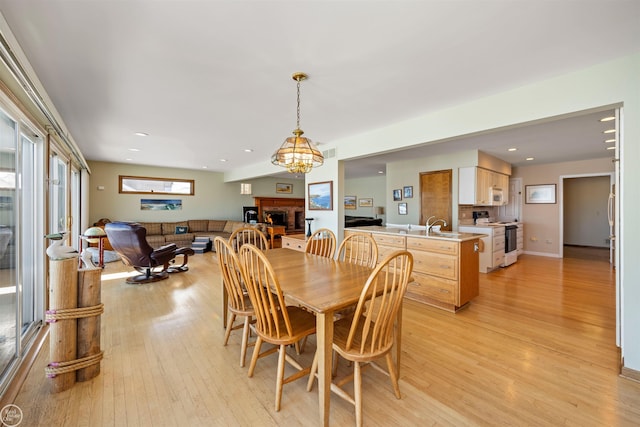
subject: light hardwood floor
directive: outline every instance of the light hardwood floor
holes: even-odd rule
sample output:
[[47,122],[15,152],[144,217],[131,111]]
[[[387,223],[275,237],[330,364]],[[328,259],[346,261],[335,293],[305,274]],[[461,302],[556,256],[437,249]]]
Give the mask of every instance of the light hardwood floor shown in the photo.
[[[374,370],[365,371],[363,381],[365,426],[423,425],[636,426],[640,424],[640,383],[619,377],[619,353],[615,345],[614,273],[607,262],[522,256],[516,264],[490,274],[481,274],[480,295],[465,309],[453,314],[407,301],[404,308],[403,351],[400,385],[403,398],[396,401],[388,378]],[[189,258],[190,271],[149,285],[128,285],[114,274],[128,270],[119,263],[108,264],[103,277],[102,347],[105,353],[100,376],[58,394],[50,394],[43,369],[49,358],[46,344],[15,402],[24,412],[23,426],[223,426],[318,425],[317,386],[308,394],[305,379],[285,385],[281,412],[273,412],[273,396],[275,388],[276,356],[260,359],[253,378],[247,378],[247,368],[239,368],[240,333],[233,335],[228,346],[222,348],[221,292],[219,270],[212,252]],[[331,400],[331,425],[354,425],[354,408],[335,396]],[[310,340],[301,358],[303,363],[311,363],[314,341]],[[340,372],[348,369],[342,362]]]

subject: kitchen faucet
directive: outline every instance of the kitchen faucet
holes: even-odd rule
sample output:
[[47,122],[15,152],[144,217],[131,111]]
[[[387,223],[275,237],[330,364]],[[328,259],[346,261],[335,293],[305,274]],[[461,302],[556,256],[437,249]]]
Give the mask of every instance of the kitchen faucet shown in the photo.
[[437,222],[441,222],[444,227],[448,226],[446,220],[442,219],[437,219],[435,215],[432,215],[427,219],[426,224],[427,233],[431,232],[432,228]]

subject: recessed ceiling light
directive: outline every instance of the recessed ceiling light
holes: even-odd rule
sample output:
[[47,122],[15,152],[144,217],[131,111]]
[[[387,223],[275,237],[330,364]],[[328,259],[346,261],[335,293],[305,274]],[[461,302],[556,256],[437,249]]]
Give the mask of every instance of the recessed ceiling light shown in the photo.
[[617,131],[614,129],[608,129],[602,132],[605,134],[615,133]]
[[534,157],[528,157],[524,160],[529,161],[535,160],[534,159]]
[[614,146],[610,146],[605,148],[607,149],[605,150],[615,150],[616,147]]
[[379,169],[378,174],[384,174],[384,171],[380,170]]
[[511,152],[517,151],[517,148],[509,148],[508,151]]
[[142,150],[135,148],[134,148],[129,148],[128,150],[132,152],[138,152]]
[[220,162],[227,162],[227,159],[220,159]]
[[135,132],[135,134],[133,135],[144,137],[148,136],[150,134],[143,132]]
[[616,142],[616,139],[614,138],[612,139],[608,139],[603,142],[605,143],[611,143]]
[[609,116],[605,117],[601,119],[600,118],[600,122],[605,122],[615,120],[615,116]]
[[128,161],[132,161],[134,159],[128,158],[124,160]]
[[206,169],[209,167],[207,166],[202,166],[202,169]]
[[244,152],[250,153],[253,152],[253,149],[244,149]]

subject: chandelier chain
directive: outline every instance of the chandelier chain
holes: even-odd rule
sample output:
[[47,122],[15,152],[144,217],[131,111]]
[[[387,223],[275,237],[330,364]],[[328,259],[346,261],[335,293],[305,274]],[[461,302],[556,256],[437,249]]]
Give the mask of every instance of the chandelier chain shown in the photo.
[[300,129],[300,78],[298,78],[297,81],[297,123],[296,128],[299,129]]

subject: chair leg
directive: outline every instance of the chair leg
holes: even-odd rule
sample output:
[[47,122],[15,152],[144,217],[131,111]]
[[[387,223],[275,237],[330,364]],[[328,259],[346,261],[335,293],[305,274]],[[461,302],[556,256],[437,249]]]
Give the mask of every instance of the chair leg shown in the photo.
[[395,395],[397,399],[401,399],[400,389],[398,382],[397,374],[395,370],[395,364],[392,357],[390,352],[388,352],[385,357],[387,362],[388,372],[391,379],[392,385],[394,389]]
[[243,327],[241,349],[240,366],[243,367],[245,366],[246,354],[248,342],[249,334],[250,330],[251,316],[245,316],[244,329]]
[[275,409],[276,413],[280,410],[282,393],[283,388],[283,384],[286,354],[286,345],[280,345],[278,362],[277,373]]
[[224,344],[222,345],[226,346],[227,345],[230,334],[233,328],[233,324],[235,320],[236,316],[235,313],[230,313],[229,319],[227,323],[226,332],[225,330]]
[[356,424],[358,427],[362,427],[363,423],[362,393],[361,368],[360,362],[355,361],[354,364],[354,389],[356,420]]
[[339,357],[336,351],[334,349],[332,356],[332,377],[334,377],[334,379],[337,375],[339,359]]
[[318,366],[318,357],[317,350],[314,354],[314,356],[309,376],[309,378],[307,386],[307,391],[311,391],[312,390],[314,381]]
[[254,371],[260,352],[262,343],[262,339],[259,335],[256,340],[255,346],[248,373],[248,377],[252,378]]

